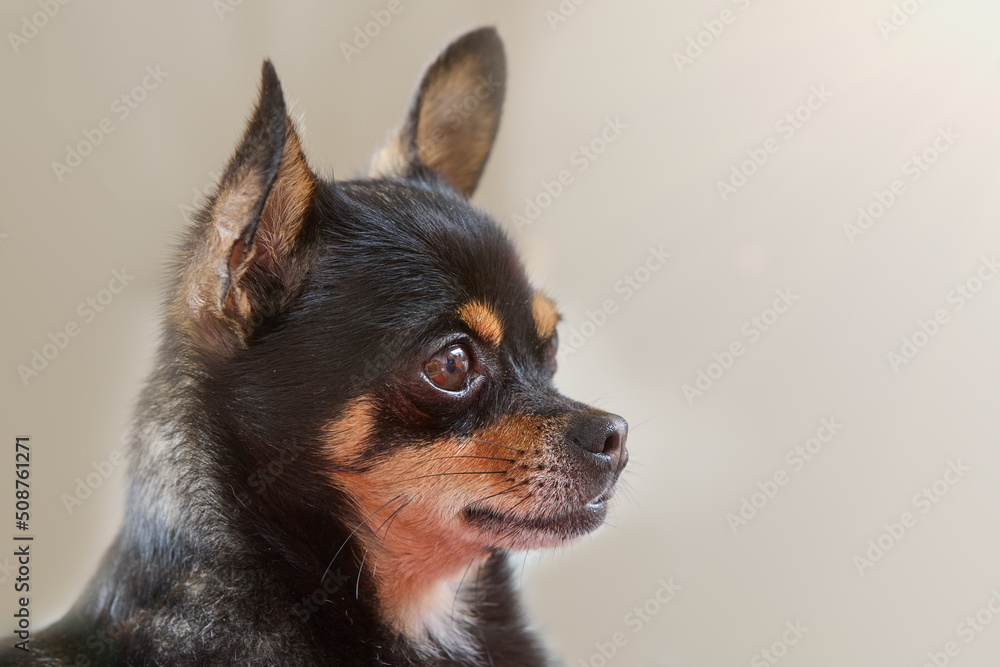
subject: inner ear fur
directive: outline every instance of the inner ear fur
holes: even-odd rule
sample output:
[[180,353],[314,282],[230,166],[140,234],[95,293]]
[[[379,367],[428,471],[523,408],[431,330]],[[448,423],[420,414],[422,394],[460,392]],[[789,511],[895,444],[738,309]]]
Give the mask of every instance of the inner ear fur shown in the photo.
[[415,178],[435,174],[462,196],[470,197],[477,187],[498,130],[506,84],[506,62],[501,41],[495,29],[486,27],[465,34],[450,44],[426,70],[402,125],[373,158],[369,172],[372,177],[392,177]]
[[203,346],[222,353],[250,345],[256,328],[266,319],[283,311],[299,292],[311,265],[311,248],[316,235],[311,208],[317,180],[307,164],[295,127],[287,114],[280,82],[270,61],[263,62],[259,100],[242,137],[217,186],[216,193],[198,217],[186,244],[174,314],[180,325]]

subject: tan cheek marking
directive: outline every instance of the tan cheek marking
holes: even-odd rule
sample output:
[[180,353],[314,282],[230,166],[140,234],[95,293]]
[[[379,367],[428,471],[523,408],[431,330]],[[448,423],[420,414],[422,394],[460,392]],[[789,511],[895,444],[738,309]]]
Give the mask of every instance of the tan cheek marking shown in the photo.
[[[369,398],[355,400],[326,430],[328,459],[331,463],[330,479],[351,498],[356,523],[367,520],[357,535],[366,550],[364,569],[374,582],[381,613],[397,631],[413,637],[426,632],[426,622],[453,608],[455,586],[469,567],[484,562],[488,555],[476,534],[471,533],[456,516],[472,501],[504,491],[533,474],[529,466],[551,462],[551,453],[544,443],[546,433],[559,424],[557,420],[520,416],[507,418],[467,437],[428,442],[420,448],[400,447],[374,461],[361,461],[374,415]],[[522,485],[513,492],[497,495],[487,501],[490,506],[530,513],[531,508],[522,504],[529,490]],[[364,462],[368,470],[357,469]]]
[[468,303],[461,307],[458,312],[459,317],[481,338],[495,346],[499,346],[503,337],[503,327],[499,318],[489,306],[480,301],[476,300]]
[[339,417],[326,426],[324,453],[334,469],[350,468],[361,463],[361,454],[364,450],[372,422],[372,404],[369,398],[363,396],[348,403]]
[[[489,488],[498,490],[511,463],[491,458],[513,458],[495,454],[495,448],[468,440],[447,440],[432,442],[421,448],[401,447],[374,461],[361,461],[373,417],[371,402],[363,398],[352,403],[339,418],[326,427],[326,453],[331,464],[330,479],[350,497],[356,522],[367,520],[357,536],[368,551],[363,563],[367,574],[373,577],[382,613],[397,631],[413,636],[423,633],[422,623],[443,606],[450,610],[455,594],[447,586],[459,580],[470,564],[484,561],[488,554],[465,533],[455,517],[466,503],[478,497],[469,493],[490,494]],[[363,462],[369,469],[361,471],[356,467]]]
[[538,335],[543,341],[549,339],[555,330],[558,320],[558,313],[552,301],[542,293],[535,291],[532,301],[532,313]]

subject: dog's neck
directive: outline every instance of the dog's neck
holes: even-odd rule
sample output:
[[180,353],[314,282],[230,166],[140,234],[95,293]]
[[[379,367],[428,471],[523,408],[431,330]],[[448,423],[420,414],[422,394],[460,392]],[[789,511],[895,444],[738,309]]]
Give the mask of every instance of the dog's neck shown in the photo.
[[474,643],[468,634],[480,596],[480,572],[492,553],[469,535],[453,517],[441,515],[440,509],[425,499],[417,497],[386,497],[378,487],[371,485],[367,475],[343,472],[336,479],[351,490],[349,502],[354,519],[345,527],[350,530],[350,549],[342,548],[334,558],[334,562],[346,560],[341,552],[349,551],[366,590],[373,598],[380,617],[396,633],[409,639],[415,646],[431,646],[438,644],[451,652],[468,653]]
[[[480,574],[490,554],[467,540],[457,531],[444,535],[417,513],[408,516],[404,509],[386,520],[392,522],[392,528],[380,537],[372,532],[362,557],[361,572],[372,584],[381,616],[397,633],[406,637],[415,645],[430,647],[438,643],[447,651],[460,654],[472,652],[476,643],[468,633],[475,622],[474,609],[481,600]],[[387,519],[380,519],[376,526]]]
[[[479,640],[473,634],[476,623],[475,608],[481,602],[478,583],[487,557],[478,557],[457,568],[453,567],[457,561],[442,554],[444,563],[434,560],[426,561],[408,554],[401,563],[395,554],[389,558],[396,563],[379,563],[378,568],[386,567],[383,575],[374,570],[370,573],[375,583],[379,607],[387,622],[396,633],[407,638],[412,645],[428,655],[443,652],[456,656],[479,653]],[[418,568],[421,561],[427,562],[427,568]],[[453,566],[446,568],[444,562]]]

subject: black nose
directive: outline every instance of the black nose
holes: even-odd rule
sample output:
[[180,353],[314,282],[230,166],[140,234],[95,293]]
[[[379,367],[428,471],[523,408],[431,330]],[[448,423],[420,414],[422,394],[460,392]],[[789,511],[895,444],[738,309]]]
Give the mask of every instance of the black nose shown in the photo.
[[608,463],[615,472],[620,471],[627,462],[628,454],[625,444],[628,430],[627,422],[618,415],[604,413],[597,415],[586,414],[578,417],[568,433],[568,440],[588,454],[589,458]]

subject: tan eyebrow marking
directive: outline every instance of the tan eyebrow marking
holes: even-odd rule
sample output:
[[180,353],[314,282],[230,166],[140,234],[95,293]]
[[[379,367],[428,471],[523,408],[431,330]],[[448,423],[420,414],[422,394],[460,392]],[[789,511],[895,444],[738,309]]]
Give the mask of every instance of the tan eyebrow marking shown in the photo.
[[499,346],[503,337],[503,327],[499,318],[492,308],[478,300],[473,300],[460,308],[458,312],[460,319],[468,325],[476,335],[495,346]]
[[554,304],[550,299],[540,292],[536,291],[533,296],[532,303],[532,313],[538,335],[543,340],[549,339],[554,332],[558,321],[559,316]]

